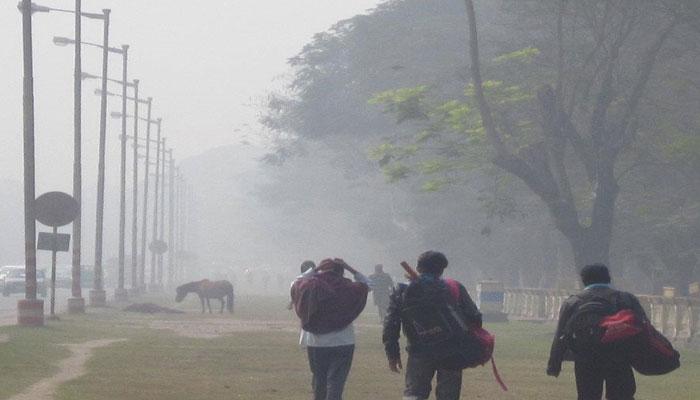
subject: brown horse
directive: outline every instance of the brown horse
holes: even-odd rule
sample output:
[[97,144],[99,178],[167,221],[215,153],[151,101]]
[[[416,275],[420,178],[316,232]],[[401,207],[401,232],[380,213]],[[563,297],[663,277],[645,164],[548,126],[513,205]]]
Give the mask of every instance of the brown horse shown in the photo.
[[191,292],[196,293],[200,298],[202,309],[202,313],[205,313],[205,299],[210,313],[212,313],[212,309],[210,303],[211,298],[219,299],[221,302],[221,308],[220,313],[223,313],[224,307],[224,296],[227,300],[226,305],[229,312],[233,314],[234,298],[234,294],[233,285],[227,280],[213,282],[205,279],[200,281],[191,282],[180,286],[176,288],[177,294],[175,298],[176,302],[181,302]]

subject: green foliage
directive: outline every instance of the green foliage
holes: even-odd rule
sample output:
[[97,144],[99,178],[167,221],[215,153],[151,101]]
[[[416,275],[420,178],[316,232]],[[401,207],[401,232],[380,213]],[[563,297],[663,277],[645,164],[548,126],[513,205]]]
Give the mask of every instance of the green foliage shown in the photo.
[[493,62],[497,64],[510,63],[521,63],[528,64],[532,62],[534,58],[540,54],[540,49],[533,47],[528,47],[523,49],[503,54],[493,59]]
[[419,163],[419,169],[421,173],[429,175],[430,174],[435,174],[439,172],[444,171],[446,167],[444,160],[440,159],[434,159],[432,160],[424,161]]
[[424,85],[415,87],[392,90],[381,92],[377,94],[369,100],[369,104],[376,105],[384,105],[387,112],[395,115],[398,123],[408,120],[419,119],[427,119],[428,117],[425,113],[424,108],[425,96],[428,91],[428,87]]
[[407,178],[411,173],[411,169],[407,166],[401,163],[393,163],[385,166],[383,170],[385,175],[390,183],[396,182],[403,179]]
[[421,188],[423,192],[437,192],[444,188],[444,186],[448,185],[449,181],[445,179],[436,179],[432,180],[429,180],[423,183],[422,187]]

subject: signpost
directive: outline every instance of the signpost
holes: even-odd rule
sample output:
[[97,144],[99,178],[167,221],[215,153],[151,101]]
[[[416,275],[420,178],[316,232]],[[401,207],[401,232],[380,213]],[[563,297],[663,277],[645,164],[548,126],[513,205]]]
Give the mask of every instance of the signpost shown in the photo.
[[35,200],[34,206],[36,211],[36,218],[40,223],[53,228],[53,233],[39,233],[37,250],[52,251],[51,281],[50,319],[58,319],[55,315],[56,257],[58,251],[66,252],[69,250],[70,238],[70,234],[58,234],[58,227],[69,224],[77,218],[79,213],[80,207],[77,201],[68,194],[60,192],[50,192],[44,194]]
[[149,245],[149,250],[153,253],[157,255],[161,255],[166,253],[167,252],[169,247],[167,243],[161,240],[153,240]]

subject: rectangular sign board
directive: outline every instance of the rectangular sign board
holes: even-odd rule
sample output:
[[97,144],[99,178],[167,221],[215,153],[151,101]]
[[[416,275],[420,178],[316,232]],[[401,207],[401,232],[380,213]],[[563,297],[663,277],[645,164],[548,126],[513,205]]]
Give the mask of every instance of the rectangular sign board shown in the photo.
[[37,249],[40,250],[52,251],[61,252],[65,252],[69,251],[71,234],[56,234],[44,232],[40,232],[38,238]]

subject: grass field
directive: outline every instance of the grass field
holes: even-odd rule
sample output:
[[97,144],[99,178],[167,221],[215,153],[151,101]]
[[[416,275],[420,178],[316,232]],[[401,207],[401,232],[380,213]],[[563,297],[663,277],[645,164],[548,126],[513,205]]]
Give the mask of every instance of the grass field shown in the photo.
[[[297,345],[298,336],[291,313],[285,310],[286,299],[246,298],[239,300],[235,316],[226,315],[202,316],[197,311],[198,304],[190,300],[183,307],[189,311],[186,315],[143,316],[124,313],[114,309],[91,313],[79,317],[67,316],[43,329],[1,328],[0,333],[8,336],[10,341],[0,344],[0,399],[9,398],[35,382],[56,373],[58,362],[70,354],[63,343],[76,343],[99,338],[129,339],[95,351],[87,363],[87,374],[58,386],[57,399],[209,400],[220,399],[308,399],[310,377],[305,354]],[[553,326],[519,322],[486,326],[497,335],[496,359],[502,375],[510,387],[509,393],[502,393],[493,379],[490,368],[479,368],[465,371],[463,399],[517,399],[558,400],[575,398],[571,364],[567,364],[559,380],[545,376],[544,369]],[[380,328],[375,322],[376,314],[366,313],[357,324],[358,344],[345,398],[349,400],[372,400],[400,398],[403,378],[388,371],[380,339]],[[639,377],[638,384],[638,400],[700,400],[699,362],[700,352],[683,351],[683,368],[665,377]],[[180,334],[189,332],[197,336],[203,333],[212,338],[185,337]],[[162,299],[162,305],[173,305]]]

